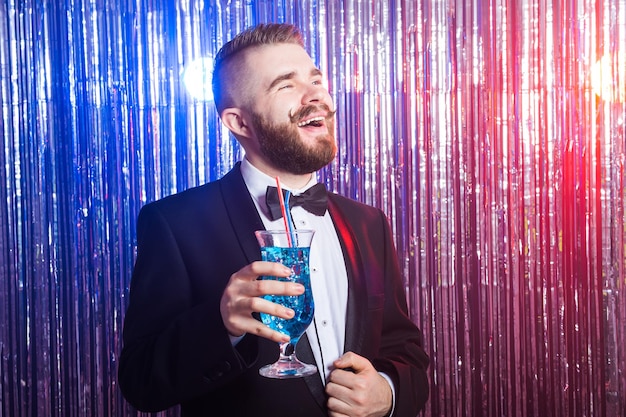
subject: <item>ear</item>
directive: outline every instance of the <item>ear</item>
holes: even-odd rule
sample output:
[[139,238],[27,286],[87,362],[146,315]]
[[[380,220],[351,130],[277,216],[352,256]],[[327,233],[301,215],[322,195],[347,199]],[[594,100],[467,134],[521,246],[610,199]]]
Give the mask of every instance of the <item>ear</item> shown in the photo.
[[237,137],[241,137],[250,138],[252,134],[250,130],[249,124],[247,120],[245,112],[238,108],[226,108],[221,113],[220,117],[224,125]]

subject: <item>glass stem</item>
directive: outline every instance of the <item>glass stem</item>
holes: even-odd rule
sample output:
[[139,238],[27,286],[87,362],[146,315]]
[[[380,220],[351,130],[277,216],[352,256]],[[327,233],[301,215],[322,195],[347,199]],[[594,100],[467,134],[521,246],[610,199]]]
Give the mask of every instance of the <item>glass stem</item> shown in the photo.
[[280,356],[279,360],[282,361],[291,361],[295,360],[295,343],[292,341],[289,342],[283,343],[280,344]]

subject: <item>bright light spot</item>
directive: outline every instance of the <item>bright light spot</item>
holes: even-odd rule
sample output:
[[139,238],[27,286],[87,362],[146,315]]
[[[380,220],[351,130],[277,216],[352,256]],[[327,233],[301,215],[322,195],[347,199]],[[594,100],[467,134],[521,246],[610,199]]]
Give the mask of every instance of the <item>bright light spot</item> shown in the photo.
[[591,79],[592,87],[596,95],[607,101],[614,102],[622,102],[626,101],[626,54],[621,54],[617,55],[605,55],[591,67]]
[[211,82],[213,67],[212,59],[208,58],[201,58],[191,62],[184,70],[183,75],[183,82],[190,95],[196,99],[202,101],[213,101],[213,96]]

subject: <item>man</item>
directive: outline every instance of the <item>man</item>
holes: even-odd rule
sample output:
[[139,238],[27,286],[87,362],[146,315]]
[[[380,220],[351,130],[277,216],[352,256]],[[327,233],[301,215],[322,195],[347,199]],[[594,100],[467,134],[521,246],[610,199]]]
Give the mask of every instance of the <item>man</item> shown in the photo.
[[265,203],[268,190],[278,176],[282,187],[297,196],[316,184],[315,172],[332,161],[336,153],[333,104],[319,71],[303,48],[302,36],[293,25],[271,24],[250,28],[226,44],[216,57],[213,79],[215,102],[222,121],[245,149],[245,158],[221,179],[147,205],[141,210],[138,221],[138,254],[132,278],[129,304],[125,319],[124,344],[119,366],[119,385],[128,401],[142,411],[159,411],[180,403],[183,416],[416,416],[428,397],[427,357],[423,350],[420,330],[409,320],[400,272],[387,219],[381,211],[329,192],[328,209],[314,214],[297,205],[292,211],[295,226],[315,230],[310,259],[316,308],[314,321],[298,345],[298,358],[317,365],[319,374],[285,380],[264,378],[258,374],[259,368],[278,359],[278,343],[289,339],[254,318],[261,312],[290,319],[295,312],[261,298],[266,294],[297,295],[304,291],[299,284],[257,279],[262,275],[287,277],[291,271],[279,264],[260,261],[260,249],[253,231],[284,228],[282,218],[273,218]]

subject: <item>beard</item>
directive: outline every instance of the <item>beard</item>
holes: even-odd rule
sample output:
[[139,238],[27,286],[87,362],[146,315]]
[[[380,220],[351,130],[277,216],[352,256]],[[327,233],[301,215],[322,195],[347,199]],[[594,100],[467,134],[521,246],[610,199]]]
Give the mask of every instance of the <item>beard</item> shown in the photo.
[[[335,157],[337,149],[333,132],[334,128],[334,123],[333,119],[335,112],[331,112],[327,105],[319,106],[306,106],[290,117],[290,122],[280,123],[273,123],[265,119],[258,113],[253,113],[251,122],[257,134],[261,152],[267,158],[268,162],[276,168],[297,175],[301,175],[314,172],[329,164]],[[325,120],[329,133],[317,136],[313,145],[306,144],[300,137],[297,124],[299,120],[319,110],[321,108],[327,112]]]

